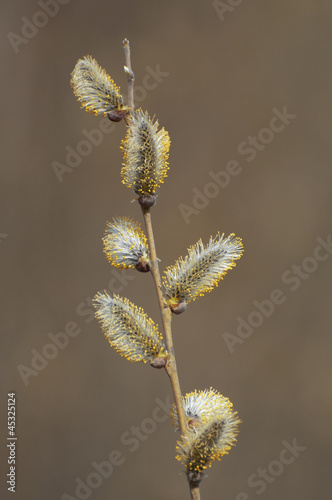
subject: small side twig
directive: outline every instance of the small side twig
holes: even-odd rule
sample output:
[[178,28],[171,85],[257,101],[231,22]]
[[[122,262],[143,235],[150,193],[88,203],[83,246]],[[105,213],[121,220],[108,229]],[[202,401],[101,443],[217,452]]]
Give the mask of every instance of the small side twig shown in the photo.
[[123,44],[125,59],[126,64],[124,68],[125,72],[127,76],[128,88],[128,102],[131,109],[131,112],[133,115],[134,111],[134,82],[135,78],[134,74],[132,70],[131,64],[130,47],[128,39],[124,39]]

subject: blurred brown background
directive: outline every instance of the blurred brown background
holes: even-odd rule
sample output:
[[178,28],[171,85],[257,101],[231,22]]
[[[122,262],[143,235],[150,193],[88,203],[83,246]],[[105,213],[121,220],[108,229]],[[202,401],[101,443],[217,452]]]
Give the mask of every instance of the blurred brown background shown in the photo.
[[[152,216],[161,267],[171,264],[201,237],[205,242],[219,231],[243,237],[245,254],[216,290],[194,303],[172,325],[183,393],[212,386],[231,399],[242,420],[237,447],[210,469],[201,489],[202,499],[328,499],[331,493],[331,252],[318,247],[331,236],[331,31],[332,9],[330,1],[224,1],[113,2],[95,1],[42,2],[21,0],[1,3],[2,60],[1,207],[2,324],[2,432],[6,438],[6,392],[17,392],[17,499],[189,499],[188,487],[180,464],[174,460],[175,435],[158,404],[173,399],[166,375],[142,364],[130,364],[109,347],[92,315],[89,300],[98,290],[109,289],[129,298],[161,323],[151,277],[129,271],[122,274],[113,270],[103,255],[101,240],[107,220],[118,214],[143,220],[131,192],[121,184],[120,170],[122,158],[119,146],[126,129],[122,122],[101,138],[99,145],[87,145],[75,168],[66,163],[67,151],[77,150],[87,134],[100,126],[100,119],[81,111],[69,85],[70,74],[78,58],[91,53],[126,93],[122,39],[129,38],[136,81],[136,104],[156,116],[171,136],[170,171]],[[247,339],[228,348],[224,333],[236,335],[239,320],[260,324],[247,332]],[[224,188],[212,183],[210,172],[220,175],[233,159],[238,171]],[[283,301],[264,317],[257,315],[257,304],[267,300],[277,288]],[[6,441],[1,440],[2,498],[10,498],[3,478],[8,471]],[[278,461],[286,443],[295,443],[302,448],[287,465]],[[110,453],[118,464],[101,479],[94,464],[109,461]],[[80,333],[73,337],[57,336],[68,345],[56,348],[51,337],[68,328]],[[33,366],[33,357],[44,352],[50,359]],[[185,219],[179,208],[182,203],[195,210]],[[67,166],[68,171],[56,176],[54,162]],[[271,121],[274,109],[292,116]],[[251,153],[247,152],[249,136],[259,138]],[[79,479],[92,486],[75,492]],[[267,469],[267,479],[258,479],[259,469]]]

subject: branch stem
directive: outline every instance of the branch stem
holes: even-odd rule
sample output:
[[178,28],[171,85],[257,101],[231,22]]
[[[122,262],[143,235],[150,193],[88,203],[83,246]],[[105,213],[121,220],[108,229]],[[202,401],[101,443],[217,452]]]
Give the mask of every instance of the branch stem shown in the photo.
[[150,209],[142,207],[150,253],[150,266],[157,294],[159,305],[161,312],[165,336],[167,350],[169,355],[165,369],[170,379],[174,396],[181,435],[185,433],[187,426],[186,420],[183,407],[181,391],[174,352],[173,341],[171,329],[172,312],[166,305],[163,298],[162,285],[156,251],[152,225]]
[[[169,377],[171,384],[175,402],[181,436],[186,433],[187,428],[187,424],[183,406],[182,396],[175,358],[172,334],[171,327],[172,313],[171,309],[167,306],[164,300],[162,285],[152,225],[150,209],[141,205],[144,218],[145,225],[149,248],[151,273],[153,277],[161,313],[166,345],[168,356],[165,370]],[[126,64],[125,71],[127,75],[128,89],[128,103],[131,109],[131,113],[134,114],[134,82],[135,78],[131,66],[130,47],[129,42],[126,38],[123,43]],[[199,483],[189,480],[190,494],[192,500],[200,500]]]
[[191,483],[189,483],[191,498],[193,500],[200,500],[200,494],[199,485],[194,485]]

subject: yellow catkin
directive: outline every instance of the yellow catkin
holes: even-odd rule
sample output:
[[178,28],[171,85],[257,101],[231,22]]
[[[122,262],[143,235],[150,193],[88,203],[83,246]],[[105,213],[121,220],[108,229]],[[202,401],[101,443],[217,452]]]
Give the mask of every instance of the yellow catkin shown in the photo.
[[109,222],[108,221],[103,240],[104,246],[104,252],[107,258],[112,265],[121,269],[134,268],[142,260],[148,261],[148,246],[146,237],[139,223],[127,217],[118,217]]
[[120,89],[106,72],[97,62],[95,59],[88,55],[83,58],[78,60],[72,73],[70,82],[74,93],[76,97],[86,111],[93,114],[106,116],[109,113],[117,112],[125,114],[129,108],[124,105],[123,98],[121,94]]
[[170,143],[169,135],[164,128],[158,131],[158,121],[153,122],[147,114],[140,109],[136,111],[134,118],[130,116],[129,125],[126,136],[121,145],[124,160],[121,172],[122,178],[122,182],[140,196],[147,195],[154,195],[156,190],[164,181],[167,174],[168,166],[168,159]]
[[235,260],[239,259],[243,252],[243,247],[241,239],[232,234],[225,238],[223,234],[218,233],[215,238],[210,237],[208,244],[204,246],[201,240],[188,249],[188,254],[185,258],[181,258],[176,261],[175,265],[168,267],[164,273],[163,282],[165,288],[166,302],[170,305],[182,301],[190,302],[195,300],[217,286],[227,271],[236,265]]
[[157,357],[167,357],[167,352],[162,340],[162,335],[159,333],[158,328],[142,309],[131,303],[128,299],[115,295],[111,297],[106,292],[97,294],[94,299],[94,303],[96,310],[96,318],[100,321],[104,335],[114,349],[122,356],[132,362],[141,361],[145,363],[151,361]]

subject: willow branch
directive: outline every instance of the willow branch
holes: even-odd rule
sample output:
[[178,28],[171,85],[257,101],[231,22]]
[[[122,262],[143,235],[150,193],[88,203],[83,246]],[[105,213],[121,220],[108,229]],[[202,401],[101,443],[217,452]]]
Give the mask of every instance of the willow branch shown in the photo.
[[179,425],[181,434],[185,433],[187,426],[183,407],[181,389],[175,359],[171,326],[172,313],[169,307],[167,307],[164,301],[162,289],[162,285],[156,251],[150,212],[149,208],[142,207],[150,253],[150,266],[157,294],[159,305],[161,312],[167,350],[169,355],[165,369],[170,379],[174,396],[175,403],[177,410]]
[[[166,345],[168,356],[165,368],[170,380],[174,397],[177,413],[180,431],[181,435],[185,433],[187,429],[187,424],[183,406],[182,396],[175,358],[172,334],[171,327],[172,313],[171,309],[167,306],[164,300],[162,285],[157,256],[151,218],[150,207],[141,205],[145,224],[150,256],[150,261],[149,263],[155,286],[160,309],[161,313]],[[126,38],[123,43],[126,64],[125,69],[128,81],[128,103],[131,109],[131,113],[134,114],[134,74],[131,67],[130,48],[129,42]],[[191,500],[200,500],[199,483],[192,481],[187,475],[189,484]]]

